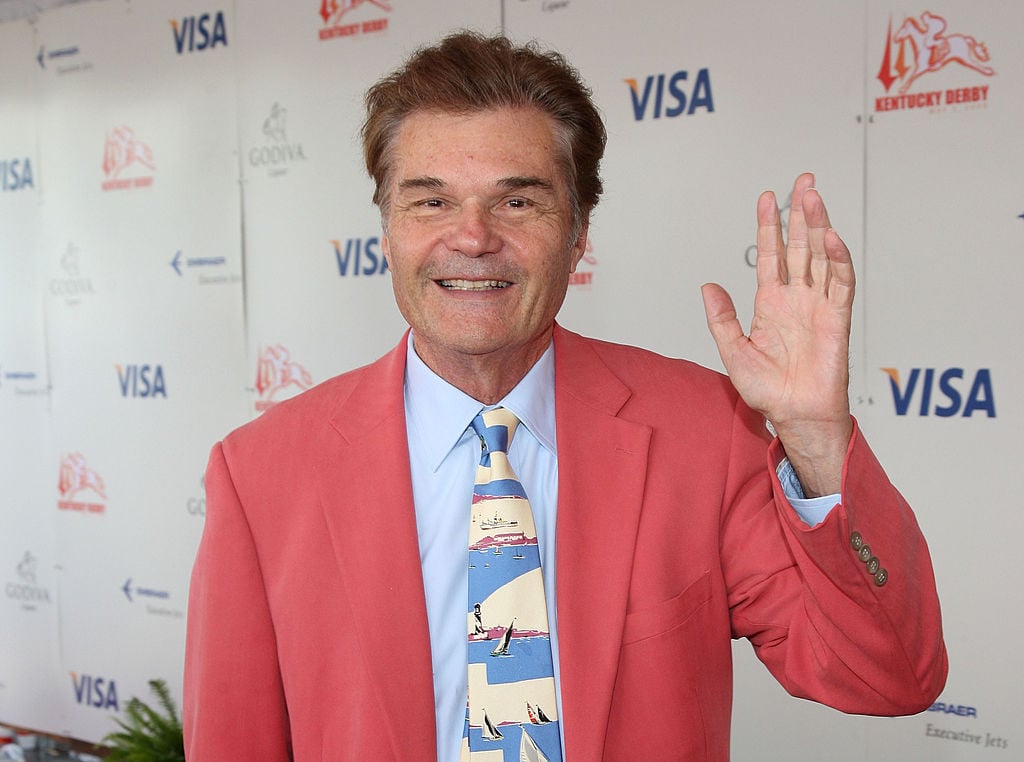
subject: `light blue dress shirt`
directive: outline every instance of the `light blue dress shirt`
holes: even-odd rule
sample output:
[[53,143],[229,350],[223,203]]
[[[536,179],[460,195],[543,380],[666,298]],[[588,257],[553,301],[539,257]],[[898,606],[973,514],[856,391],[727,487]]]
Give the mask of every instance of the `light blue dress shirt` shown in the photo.
[[[411,333],[408,344],[404,396],[412,483],[429,630],[434,684],[438,761],[458,760],[463,734],[467,700],[468,566],[469,509],[480,451],[478,439],[469,426],[475,416],[486,407],[436,375],[415,354]],[[550,347],[500,405],[514,412],[521,422],[508,453],[509,460],[527,493],[535,519],[542,570],[555,569],[556,502],[558,482],[554,390],[554,348]],[[778,471],[790,503],[805,522],[814,527],[838,501],[838,496],[805,499],[792,467],[784,460]],[[557,616],[555,605],[555,573],[543,574],[549,620],[558,713],[561,717],[561,700]]]

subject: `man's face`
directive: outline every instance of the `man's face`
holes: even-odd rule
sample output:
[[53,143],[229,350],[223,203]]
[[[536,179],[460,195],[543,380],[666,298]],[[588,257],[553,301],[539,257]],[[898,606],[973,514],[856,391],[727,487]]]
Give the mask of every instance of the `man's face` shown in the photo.
[[416,351],[430,367],[443,376],[448,368],[466,367],[466,360],[525,361],[532,364],[546,348],[556,314],[564,298],[570,273],[574,271],[586,244],[586,225],[575,241],[571,240],[572,217],[567,184],[559,168],[554,121],[537,109],[493,109],[465,115],[429,111],[413,113],[404,120],[395,141],[382,248],[391,271],[397,305],[414,330]]

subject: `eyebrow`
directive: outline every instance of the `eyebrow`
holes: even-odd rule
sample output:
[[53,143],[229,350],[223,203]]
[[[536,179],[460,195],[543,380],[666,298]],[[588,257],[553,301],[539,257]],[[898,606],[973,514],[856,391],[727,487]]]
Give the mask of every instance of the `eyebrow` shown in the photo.
[[423,176],[400,181],[398,186],[399,190],[414,189],[425,189],[438,190],[444,187],[444,182],[438,178],[429,176]]
[[515,176],[504,178],[498,182],[498,185],[510,190],[515,190],[529,188],[538,188],[544,190],[552,190],[553,186],[552,182],[538,177],[530,176]]
[[[497,183],[499,187],[509,190],[517,190],[529,188],[536,188],[544,190],[553,190],[553,182],[534,176],[512,176],[500,179]],[[398,185],[399,190],[421,189],[440,190],[446,186],[445,182],[439,178],[431,176],[420,176],[400,181]]]

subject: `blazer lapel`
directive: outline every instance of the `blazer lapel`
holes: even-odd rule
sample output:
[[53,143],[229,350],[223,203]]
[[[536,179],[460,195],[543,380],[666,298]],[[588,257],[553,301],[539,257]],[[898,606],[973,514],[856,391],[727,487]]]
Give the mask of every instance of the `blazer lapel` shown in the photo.
[[434,699],[429,637],[408,456],[403,393],[406,343],[404,339],[394,350],[364,370],[348,398],[340,401],[330,420],[333,430],[319,462],[319,487],[330,537],[345,586],[349,595],[366,667],[375,673],[376,699],[384,714],[377,718],[383,735],[388,733],[396,759],[432,759],[436,751]]
[[556,570],[559,653],[566,749],[569,758],[601,759],[621,645],[638,523],[646,475],[651,431],[649,427],[616,417],[632,393],[604,363],[587,340],[557,327],[555,335],[556,389],[556,415],[559,479]]

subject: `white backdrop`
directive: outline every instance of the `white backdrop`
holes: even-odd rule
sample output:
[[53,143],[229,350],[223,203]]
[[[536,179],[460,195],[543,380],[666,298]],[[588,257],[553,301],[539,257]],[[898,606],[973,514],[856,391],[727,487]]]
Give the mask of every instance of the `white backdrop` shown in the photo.
[[202,474],[209,446],[230,429],[310,385],[375,358],[396,343],[403,329],[379,248],[380,227],[357,142],[363,90],[416,47],[465,26],[563,50],[593,88],[609,129],[604,198],[593,220],[591,245],[559,320],[572,329],[719,366],[700,308],[699,283],[714,279],[729,288],[747,315],[753,291],[754,200],[768,186],[784,196],[798,171],[815,170],[836,227],[853,249],[860,280],[852,356],[854,410],[893,479],[915,506],[936,563],[952,669],[946,691],[932,711],[901,720],[852,717],[785,696],[743,643],[738,643],[733,751],[736,760],[966,760],[1020,757],[1014,710],[1022,701],[1020,641],[1024,629],[1018,545],[1024,521],[1011,479],[1021,412],[1014,390],[1022,376],[1017,292],[1024,281],[1024,153],[1019,148],[1024,109],[1024,8],[947,0],[928,9],[889,2],[633,2],[569,0],[457,0],[440,5],[408,2],[305,3],[96,0],[0,27],[0,585],[0,721],[95,740],[114,728],[111,718],[154,677],[164,677],[180,697],[187,581],[204,516]]

